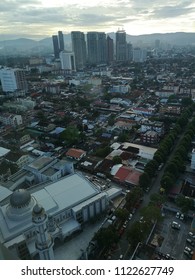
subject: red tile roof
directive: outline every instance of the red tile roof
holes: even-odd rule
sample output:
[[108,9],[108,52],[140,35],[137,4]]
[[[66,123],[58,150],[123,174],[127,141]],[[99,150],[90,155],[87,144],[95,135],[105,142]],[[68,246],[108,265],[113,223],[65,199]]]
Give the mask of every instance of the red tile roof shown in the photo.
[[68,150],[66,154],[66,156],[75,158],[79,159],[82,155],[86,153],[84,150],[72,148]]
[[126,182],[137,186],[139,182],[139,177],[141,176],[142,172],[137,171],[132,168],[124,166],[122,166],[117,172],[114,177],[114,179],[119,180],[121,182]]

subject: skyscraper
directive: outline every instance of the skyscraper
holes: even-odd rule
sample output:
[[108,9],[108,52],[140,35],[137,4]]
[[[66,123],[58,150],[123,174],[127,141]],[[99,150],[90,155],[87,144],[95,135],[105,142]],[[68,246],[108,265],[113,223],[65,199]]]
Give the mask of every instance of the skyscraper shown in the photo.
[[58,37],[59,51],[64,51],[64,37],[62,31],[58,31]]
[[88,63],[91,64],[97,64],[98,60],[98,53],[97,36],[97,32],[88,32],[87,35],[87,43],[88,59]]
[[112,61],[113,63],[114,57],[114,44],[113,39],[109,36],[107,36],[107,62],[109,65]]
[[85,66],[86,62],[86,45],[85,36],[83,32],[77,31],[72,31],[71,33],[72,45],[72,49],[74,53],[75,57],[75,61],[76,67],[77,69],[81,69]]
[[59,51],[58,36],[57,35],[53,35],[52,38],[53,43],[54,55],[55,59],[58,59],[59,57],[59,52],[61,51]]
[[88,62],[89,64],[106,63],[107,61],[107,47],[106,34],[103,32],[88,32],[87,35],[87,42],[88,58]]
[[116,60],[119,61],[126,61],[127,57],[127,47],[126,36],[126,32],[123,30],[118,30],[116,33]]
[[98,32],[97,35],[97,45],[98,53],[97,62],[99,63],[103,63],[103,64],[107,62],[107,47],[106,34],[103,32]]

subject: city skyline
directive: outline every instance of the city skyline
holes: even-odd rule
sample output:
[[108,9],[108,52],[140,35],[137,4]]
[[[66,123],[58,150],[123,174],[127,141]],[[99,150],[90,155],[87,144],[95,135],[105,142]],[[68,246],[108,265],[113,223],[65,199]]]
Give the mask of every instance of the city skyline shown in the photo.
[[0,21],[0,34],[1,40],[25,37],[39,39],[51,36],[61,29],[64,34],[74,31],[80,31],[86,33],[90,31],[107,32],[117,32],[118,29],[124,29],[128,35],[137,35],[157,33],[186,32],[195,32],[195,3],[191,0],[165,0],[162,4],[160,0],[117,0],[113,1],[109,0],[93,0],[89,1],[83,0],[72,0],[71,3],[67,0],[56,0],[55,2],[50,0],[30,0],[27,2],[23,0],[18,0],[6,1],[0,3],[1,18]]

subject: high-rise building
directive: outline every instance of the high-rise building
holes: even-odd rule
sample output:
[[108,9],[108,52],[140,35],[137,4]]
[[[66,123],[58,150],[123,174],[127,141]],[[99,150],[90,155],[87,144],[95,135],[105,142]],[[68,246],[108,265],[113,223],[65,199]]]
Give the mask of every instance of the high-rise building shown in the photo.
[[126,36],[126,32],[123,30],[118,30],[116,33],[116,60],[119,61],[126,61],[127,57],[127,47]]
[[27,84],[26,80],[25,73],[22,69],[3,68],[1,69],[0,70],[0,76],[3,92],[10,92],[21,91],[25,93],[27,92]]
[[127,43],[127,59],[128,61],[132,61],[133,57],[133,47],[131,43]]
[[109,36],[107,36],[107,62],[109,65],[112,61],[113,63],[114,57],[114,43],[113,39]]
[[107,61],[107,45],[106,34],[103,32],[98,32],[97,35],[97,45],[98,53],[97,62],[101,64],[101,63],[105,64]]
[[193,169],[194,171],[195,167],[195,149],[192,150],[191,159],[191,169]]
[[146,61],[147,57],[147,51],[146,49],[142,49],[137,47],[138,48],[134,48],[133,51],[133,61],[136,62],[142,62]]
[[91,64],[95,64],[106,63],[107,61],[107,47],[106,34],[103,32],[88,32],[87,35],[87,41],[88,59],[88,63]]
[[77,69],[83,69],[85,67],[86,63],[86,45],[85,36],[83,32],[77,31],[72,31],[71,33],[72,45],[72,49],[74,53],[75,57],[76,70]]
[[91,64],[97,64],[98,62],[98,51],[97,36],[97,32],[88,32],[87,35],[87,43],[88,59],[88,63]]
[[62,31],[58,31],[58,37],[59,51],[64,51],[65,47],[64,49],[64,37]]
[[53,43],[54,55],[55,59],[58,59],[59,57],[60,49],[59,51],[58,37],[57,35],[53,35],[52,38]]
[[65,70],[74,71],[76,70],[75,61],[75,57],[73,52],[69,52],[64,51],[60,52],[60,59],[61,65],[61,69]]

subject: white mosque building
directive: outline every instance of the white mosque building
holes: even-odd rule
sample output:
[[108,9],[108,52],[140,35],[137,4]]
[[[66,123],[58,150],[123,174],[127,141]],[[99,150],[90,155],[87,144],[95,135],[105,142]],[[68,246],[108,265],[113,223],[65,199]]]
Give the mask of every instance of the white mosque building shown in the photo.
[[[23,189],[18,189],[12,192],[6,188],[0,186],[0,242],[14,254],[16,258],[25,259],[51,259],[52,255],[53,245],[57,240],[62,242],[74,233],[82,230],[82,225],[86,222],[100,214],[107,209],[110,200],[121,194],[122,190],[117,188],[111,188],[105,192],[99,191],[94,184],[81,175],[76,173],[72,173],[62,178],[58,181],[42,184],[27,190]],[[41,226],[45,228],[45,238],[49,247],[46,258],[41,252],[41,244],[39,241],[38,232],[42,232]],[[43,219],[43,223],[39,228],[37,215],[43,212],[43,216],[40,215],[39,220]],[[45,214],[47,214],[48,220],[45,220]],[[48,243],[51,235],[51,244]]]

